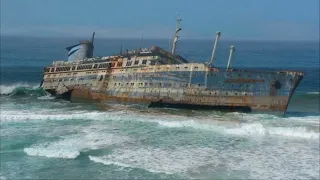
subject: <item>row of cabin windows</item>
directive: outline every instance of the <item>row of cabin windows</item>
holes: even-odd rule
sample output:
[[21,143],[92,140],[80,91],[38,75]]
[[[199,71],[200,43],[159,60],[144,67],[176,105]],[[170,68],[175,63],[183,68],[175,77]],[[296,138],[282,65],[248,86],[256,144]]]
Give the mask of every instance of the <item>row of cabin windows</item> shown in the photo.
[[[81,65],[77,67],[76,66],[72,66],[71,70],[77,70],[90,69],[95,68],[93,69],[100,68],[107,68],[108,66],[115,67],[122,67],[123,63],[122,65],[123,62],[118,62],[117,64],[114,62],[110,65],[107,63],[100,64],[88,65]],[[59,71],[69,71],[70,69],[70,67],[57,67],[56,69],[57,73]],[[50,70],[50,68],[45,68],[45,72],[49,72],[54,72],[56,70],[53,68],[51,68],[51,71]],[[126,65],[127,67],[132,66],[132,61],[127,61]],[[147,60],[142,60],[141,64],[145,65],[146,63],[147,65]],[[139,63],[139,61],[137,59],[135,62],[134,60],[134,65],[138,65]],[[151,60],[150,65],[155,65],[156,62]],[[197,65],[194,69],[198,69]],[[186,65],[185,69],[189,68]],[[157,69],[161,69],[159,66]],[[176,69],[179,69],[179,67],[176,67]],[[148,68],[151,70],[154,68]],[[166,68],[169,69],[169,67]]]
[[70,69],[70,67],[57,67],[56,70],[57,72],[62,71],[69,71]]
[[[155,85],[156,86],[161,86],[164,84],[160,83],[149,83],[149,85],[151,86]],[[187,87],[191,85],[187,83],[188,84],[179,84],[180,87]],[[208,84],[208,87],[217,87],[217,85],[212,84]],[[198,84],[196,85],[200,87],[203,86],[205,85],[203,84]],[[168,87],[172,87],[172,84],[167,84]],[[247,85],[243,87],[247,87],[247,88],[251,86]],[[144,83],[138,83],[139,85],[143,85],[143,84]],[[147,83],[144,84],[146,87],[148,84],[148,83]],[[131,85],[134,85],[134,83],[131,83]],[[197,84],[191,84],[193,86]],[[224,85],[220,85],[223,87],[224,87]],[[239,87],[242,87],[240,84]],[[120,85],[122,84],[120,83],[118,83]],[[117,83],[115,83],[116,86],[117,84]],[[128,86],[128,83],[127,84]],[[233,88],[233,85],[232,86]]]
[[81,65],[77,67],[77,70],[90,69],[92,69],[92,65]]
[[109,64],[105,63],[103,64],[99,64],[98,68],[107,68],[107,65]]
[[[228,77],[232,76],[232,74],[228,73],[227,75]],[[250,73],[249,75],[248,73],[247,77],[251,77]],[[238,74],[238,77],[241,77],[241,74]],[[260,78],[263,78],[262,74],[261,76],[260,74]]]
[[[111,63],[111,65],[108,63],[99,64],[89,65],[81,65],[77,67],[73,65],[71,70],[82,70],[86,69],[107,68],[108,66],[113,67],[122,67],[123,63],[124,62],[120,62],[116,63],[115,62]],[[50,68],[45,68],[45,72],[51,72],[68,71],[70,70],[70,67],[58,67],[55,69],[56,68],[51,68],[51,71],[50,70]],[[126,64],[127,67],[132,66],[132,61],[128,61]],[[142,64],[147,64],[147,60],[142,60]],[[134,64],[135,65],[139,64],[139,61],[135,61]],[[155,65],[155,62],[153,61],[149,64],[151,65]]]
[[50,68],[44,68],[45,73],[46,72],[49,72],[50,70]]

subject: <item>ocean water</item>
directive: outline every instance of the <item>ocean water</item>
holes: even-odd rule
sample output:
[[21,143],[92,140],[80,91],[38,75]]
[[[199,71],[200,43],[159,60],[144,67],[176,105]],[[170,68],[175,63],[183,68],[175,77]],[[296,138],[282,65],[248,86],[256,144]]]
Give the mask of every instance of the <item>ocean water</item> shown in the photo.
[[[306,74],[289,104],[288,113],[283,117],[265,114],[228,113],[215,111],[168,109],[150,109],[131,104],[122,104],[102,107],[98,104],[72,103],[62,100],[55,99],[39,87],[44,66],[51,64],[52,60],[65,59],[66,52],[64,48],[78,42],[78,39],[14,37],[1,37],[1,79],[0,90],[1,112],[0,179],[148,179],[319,179],[320,158],[319,137],[320,116],[319,107],[319,42],[222,41],[219,44],[215,66],[226,67],[229,45],[236,45],[236,51],[232,66],[246,68],[293,69],[304,71]],[[96,39],[94,55],[100,56],[119,53],[120,45],[125,49],[138,48],[142,45],[148,47],[154,44],[166,49],[170,46],[168,40],[153,40],[117,39]],[[213,41],[205,40],[180,40],[178,46],[178,52],[195,62],[206,61],[210,58]]]

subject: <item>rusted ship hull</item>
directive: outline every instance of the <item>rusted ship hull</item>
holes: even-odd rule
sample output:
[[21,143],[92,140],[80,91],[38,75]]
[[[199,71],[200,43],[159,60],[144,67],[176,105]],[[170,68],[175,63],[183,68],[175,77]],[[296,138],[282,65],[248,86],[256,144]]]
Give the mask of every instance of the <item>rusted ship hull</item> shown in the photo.
[[[168,75],[173,73],[164,72],[158,72],[158,74],[162,74],[162,78],[157,80],[152,80],[153,84],[150,87],[150,83],[146,84],[140,77],[145,77],[147,73],[135,74],[136,78],[131,80],[126,80],[123,73],[120,74],[114,73],[109,74],[112,78],[100,84],[100,88],[93,88],[82,85],[70,86],[67,92],[71,94],[70,101],[84,101],[89,102],[93,101],[103,103],[113,102],[124,103],[139,103],[147,105],[150,107],[166,107],[196,109],[210,109],[247,112],[272,112],[278,114],[285,114],[291,97],[304,74],[296,72],[267,73],[245,72],[238,71],[228,72],[221,72],[213,71],[213,74],[209,75],[205,78],[201,76],[195,76],[198,80],[191,78],[191,84],[184,84],[182,79],[171,76],[171,80],[168,82]],[[200,84],[199,80],[206,79],[207,83]],[[206,74],[206,72],[199,72],[199,74]],[[141,83],[138,87],[133,85]],[[121,75],[121,80],[116,77]],[[257,74],[259,78],[252,78],[252,76],[257,77]],[[244,78],[239,79],[239,75]],[[216,88],[219,84],[220,88]]]
[[[76,88],[72,90],[70,100],[73,102],[99,102],[105,103],[109,102],[126,103],[139,103],[144,104],[149,106],[147,107],[168,107],[172,108],[197,109],[209,109],[227,111],[252,112],[272,112],[278,114],[284,114],[286,111],[290,98],[291,97],[286,96],[282,96],[272,97],[268,96],[258,97],[243,96],[233,97],[199,97],[190,95],[186,95],[184,99],[180,101],[176,101],[170,98],[139,98],[120,96],[109,96],[111,95],[91,91],[87,89]],[[271,103],[273,102],[281,102],[279,103]],[[189,101],[186,99],[191,99]]]

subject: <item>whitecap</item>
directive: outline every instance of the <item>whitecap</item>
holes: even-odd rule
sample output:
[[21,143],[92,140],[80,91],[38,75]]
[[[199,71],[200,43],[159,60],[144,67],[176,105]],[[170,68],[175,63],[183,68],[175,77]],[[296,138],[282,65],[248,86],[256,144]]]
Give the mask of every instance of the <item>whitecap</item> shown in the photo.
[[32,147],[24,148],[24,152],[31,156],[42,156],[50,158],[60,158],[73,159],[79,156],[80,152],[84,152],[89,150],[93,150],[105,147],[110,145],[119,144],[127,141],[131,138],[125,136],[121,136],[107,133],[99,132],[92,132],[92,128],[88,128],[90,129],[84,131],[83,130],[84,134],[80,133],[76,135],[64,137],[62,140],[32,145]]
[[46,95],[38,97],[37,98],[37,99],[42,100],[46,100],[55,99],[55,97],[49,94],[46,94]]
[[16,83],[18,84],[4,85],[0,85],[0,93],[3,95],[7,95],[12,93],[16,88],[20,87],[24,87],[34,89],[39,88],[39,85],[30,84],[24,83]]
[[307,94],[319,94],[319,92],[307,92]]
[[140,168],[146,170],[150,172],[160,172],[168,174],[181,173],[194,170],[198,167],[207,165],[210,158],[212,154],[216,154],[216,150],[212,148],[206,148],[178,147],[174,149],[170,149],[147,147],[138,148],[123,148],[114,150],[113,153],[108,155],[99,157],[95,156],[89,156],[90,160],[95,162],[100,163],[107,165],[115,165],[125,167],[136,168]]

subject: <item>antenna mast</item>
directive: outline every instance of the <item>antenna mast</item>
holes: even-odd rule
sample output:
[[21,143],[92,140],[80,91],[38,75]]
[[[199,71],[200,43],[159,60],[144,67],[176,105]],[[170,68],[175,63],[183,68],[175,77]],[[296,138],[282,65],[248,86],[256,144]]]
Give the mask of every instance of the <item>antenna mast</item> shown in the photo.
[[178,18],[176,20],[176,28],[175,35],[173,43],[172,52],[172,54],[175,54],[176,48],[176,44],[179,38],[178,34],[182,29],[180,27],[180,22],[182,21],[179,15]]
[[92,45],[94,41],[95,32],[93,32],[91,40]]

